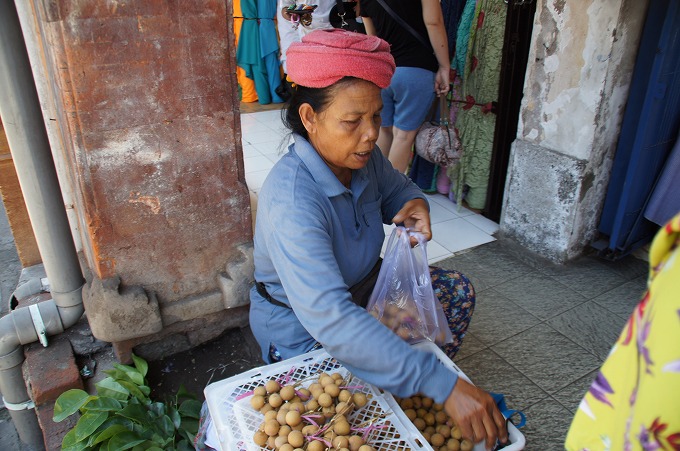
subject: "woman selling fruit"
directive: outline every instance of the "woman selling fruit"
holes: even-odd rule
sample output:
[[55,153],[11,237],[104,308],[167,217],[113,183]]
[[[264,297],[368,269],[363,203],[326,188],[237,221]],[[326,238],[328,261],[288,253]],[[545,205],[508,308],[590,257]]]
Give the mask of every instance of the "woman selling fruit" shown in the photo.
[[[376,268],[384,239],[383,223],[402,224],[431,238],[428,203],[418,188],[392,167],[375,145],[380,128],[381,88],[388,86],[396,68],[387,43],[376,37],[335,29],[314,31],[289,47],[288,54],[288,76],[297,84],[284,115],[284,123],[293,133],[294,143],[271,171],[259,194],[254,246],[255,277],[257,284],[251,291],[250,321],[252,330],[262,349],[264,359],[269,363],[296,356],[321,346],[356,376],[400,396],[422,393],[445,405],[445,410],[459,426],[464,436],[476,442],[485,439],[488,447],[507,440],[505,421],[488,394],[468,383],[439,362],[434,355],[414,349],[369,314],[351,294]],[[434,287],[453,326],[454,346],[446,349],[450,356],[457,350],[468,323],[474,302],[474,290],[460,273],[440,271]]]

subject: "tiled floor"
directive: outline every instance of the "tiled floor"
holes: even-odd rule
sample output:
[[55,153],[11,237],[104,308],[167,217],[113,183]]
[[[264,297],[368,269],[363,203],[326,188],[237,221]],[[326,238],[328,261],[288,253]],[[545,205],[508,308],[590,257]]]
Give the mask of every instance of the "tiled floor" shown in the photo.
[[[631,256],[619,262],[608,262],[591,255],[564,266],[553,265],[504,240],[498,241],[492,236],[498,229],[497,225],[467,210],[461,211],[441,195],[430,196],[434,239],[428,248],[430,260],[445,268],[458,270],[470,277],[477,291],[477,302],[471,326],[455,362],[476,384],[488,390],[505,394],[509,408],[522,410],[527,416],[527,424],[522,430],[527,442],[526,450],[563,450],[567,430],[580,401],[644,290],[648,263]],[[243,138],[248,184],[256,192],[284,146],[277,123],[278,111],[243,115]]]
[[[433,237],[427,248],[429,262],[434,263],[451,256],[455,253],[496,240],[493,235],[498,231],[498,225],[484,217],[464,208],[459,208],[442,194],[428,195],[431,207],[431,218]],[[255,193],[259,191],[267,175],[273,166],[287,150],[289,135],[281,123],[281,110],[272,110],[241,115],[243,149],[246,178],[249,189]],[[387,239],[392,227],[385,226]]]

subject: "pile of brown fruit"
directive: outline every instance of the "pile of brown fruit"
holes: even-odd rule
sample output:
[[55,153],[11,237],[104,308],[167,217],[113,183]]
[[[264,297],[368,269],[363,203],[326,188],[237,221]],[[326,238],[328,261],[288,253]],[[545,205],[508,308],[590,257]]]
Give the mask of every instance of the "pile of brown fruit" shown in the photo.
[[443,404],[435,403],[431,398],[423,396],[418,395],[408,398],[396,398],[401,408],[405,414],[421,433],[435,451],[471,451],[475,445],[470,441],[463,438],[460,430],[444,410]]
[[350,374],[347,379],[338,373],[329,374],[321,373],[306,389],[301,386],[311,380],[306,380],[283,386],[275,380],[269,380],[265,385],[256,387],[250,400],[251,407],[264,415],[264,420],[253,436],[254,443],[263,448],[279,451],[324,451],[328,449],[342,451],[374,451],[374,448],[367,444],[362,437],[363,433],[370,424],[350,425],[348,418],[352,412],[365,406],[369,401],[365,393],[359,392],[352,393],[348,390]]
[[[423,335],[428,333],[428,329],[417,309],[414,301],[409,302],[402,302],[399,304],[404,304],[402,308],[395,303],[388,303],[381,306],[379,302],[372,308],[369,313],[379,320],[383,324],[404,340],[410,343],[420,342],[424,339],[431,339]],[[438,344],[444,344],[446,339],[445,333],[440,331],[434,341]]]

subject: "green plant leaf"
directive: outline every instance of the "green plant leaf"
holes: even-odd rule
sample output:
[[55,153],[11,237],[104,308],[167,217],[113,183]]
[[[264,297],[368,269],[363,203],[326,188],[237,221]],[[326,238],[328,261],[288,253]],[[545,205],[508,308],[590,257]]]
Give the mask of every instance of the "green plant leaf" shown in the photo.
[[160,420],[161,427],[163,432],[166,437],[173,437],[175,432],[175,427],[170,417],[164,414]]
[[85,391],[77,389],[70,389],[60,395],[55,402],[53,421],[60,422],[77,411],[90,399],[90,395]]
[[146,361],[140,357],[136,356],[133,352],[132,357],[133,361],[136,368],[142,375],[144,378],[147,374],[148,370],[148,365]]
[[185,417],[195,418],[196,419],[200,419],[200,412],[202,405],[200,401],[189,399],[181,403],[179,410],[180,414]]
[[114,366],[117,369],[121,371],[126,375],[129,380],[138,386],[145,385],[144,377],[136,368],[126,365],[115,363]]
[[108,417],[108,412],[99,412],[96,411],[92,412],[86,412],[79,420],[74,428],[76,441],[81,441],[90,436]]
[[147,410],[143,407],[139,405],[135,404],[129,404],[124,408],[120,411],[115,414],[119,415],[129,419],[138,424],[145,425],[151,424],[148,414]]
[[100,396],[113,398],[119,400],[127,400],[130,395],[130,393],[127,389],[110,377],[108,377],[95,384],[96,387]]
[[153,447],[147,448],[147,451],[163,451],[163,449],[159,447],[155,446],[151,446]]
[[142,385],[138,387],[147,398],[150,395],[151,391],[150,387],[149,387],[145,385]]
[[169,415],[174,424],[175,428],[179,428],[181,423],[181,416],[179,412],[174,406],[170,406],[169,409]]
[[186,398],[187,399],[196,399],[196,395],[186,390],[186,389],[183,384],[181,384],[178,390],[177,394],[177,398],[180,399]]
[[176,450],[179,451],[193,451],[195,448],[189,444],[191,443],[185,440],[181,440],[181,441],[177,443]]
[[183,418],[180,426],[180,430],[185,430],[191,434],[194,435],[198,432],[198,420],[190,418]]
[[101,443],[107,440],[118,433],[129,430],[129,429],[122,425],[118,424],[114,424],[106,428],[100,432],[96,434],[92,435],[92,437],[88,443],[88,446],[93,446],[97,444]]
[[87,447],[87,443],[83,441],[77,441],[75,434],[75,428],[73,428],[63,437],[62,442],[62,450],[74,451],[78,451],[83,450]]
[[182,437],[186,438],[186,440],[190,443],[194,443],[196,435],[197,434],[193,434],[186,430],[180,428],[179,431],[179,435]]
[[118,383],[125,388],[125,389],[142,403],[144,404],[148,404],[150,400],[143,394],[135,384],[124,380],[119,380]]
[[160,402],[155,402],[153,403],[152,403],[148,406],[149,410],[153,412],[159,417],[160,417],[166,414],[166,405]]
[[130,431],[124,431],[126,432],[121,432],[115,435],[109,440],[108,445],[109,449],[120,451],[132,448],[141,443],[145,442],[145,439],[140,437],[139,435],[134,432]]
[[85,404],[84,408],[89,411],[116,411],[122,409],[122,404],[117,399],[105,397],[92,397],[90,401]]

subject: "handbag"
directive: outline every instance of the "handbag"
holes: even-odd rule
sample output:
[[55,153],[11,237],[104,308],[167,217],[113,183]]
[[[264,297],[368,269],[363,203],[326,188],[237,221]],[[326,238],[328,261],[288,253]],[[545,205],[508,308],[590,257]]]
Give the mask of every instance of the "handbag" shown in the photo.
[[350,1],[336,0],[336,4],[332,8],[329,14],[329,21],[332,27],[365,34],[366,32],[364,24],[357,21],[356,12],[357,1]]
[[[442,345],[453,342],[453,338],[442,306],[435,296],[432,286],[426,251],[427,242],[422,234],[410,231],[403,227],[396,227],[389,238],[383,262],[378,275],[377,280],[366,309],[371,314],[397,335],[409,343],[415,343],[426,340]],[[412,248],[410,244],[410,236],[416,237],[418,245]]]
[[[448,105],[444,96],[435,99],[431,108],[428,121],[421,125],[416,135],[415,142],[415,148],[416,152],[419,156],[432,163],[442,166],[450,166],[458,162],[461,157],[461,145],[455,131],[450,128],[448,118],[449,118]],[[440,115],[439,121],[435,121],[435,116],[437,103],[439,103]]]

